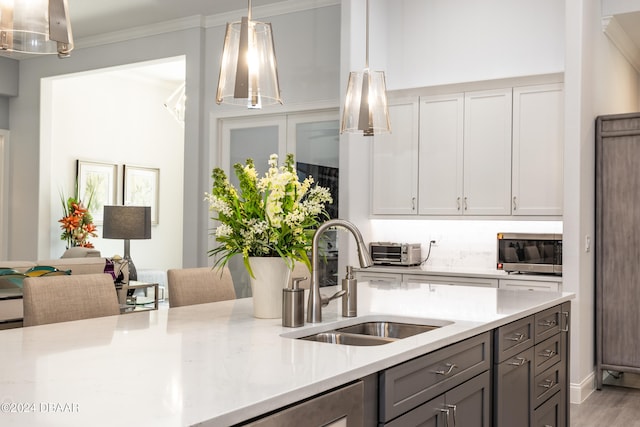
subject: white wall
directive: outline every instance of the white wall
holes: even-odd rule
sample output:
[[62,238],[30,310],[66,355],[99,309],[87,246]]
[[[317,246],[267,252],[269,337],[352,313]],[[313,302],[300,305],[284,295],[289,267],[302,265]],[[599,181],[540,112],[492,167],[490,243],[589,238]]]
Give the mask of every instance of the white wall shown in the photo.
[[[164,107],[163,103],[176,88],[176,84],[137,77],[129,68],[129,73],[109,69],[96,72],[47,79],[43,82],[42,123],[43,131],[41,153],[41,165],[48,161],[52,172],[49,187],[43,192],[50,195],[49,210],[49,222],[56,225],[63,214],[59,195],[62,190],[67,198],[73,194],[76,175],[76,159],[116,164],[118,168],[115,205],[123,205],[123,165],[160,168],[159,201],[159,224],[152,226],[152,240],[131,241],[131,255],[138,269],[150,268],[157,269],[180,268],[182,264],[182,204],[177,202],[182,200],[184,147],[183,128]],[[98,238],[89,239],[104,256],[123,255],[123,241]],[[58,258],[65,249],[65,242],[60,240],[60,227],[49,227],[49,258]],[[102,236],[102,228],[98,223],[98,234]]]
[[[430,0],[385,0],[388,4],[386,24],[387,41],[386,46],[386,65],[388,90],[505,78],[509,77],[562,72],[564,68],[564,2],[555,0],[527,1],[497,0],[472,1]],[[371,52],[376,52],[377,48],[373,39]]]
[[[220,116],[262,114],[270,112],[250,112],[217,106],[214,101],[226,19],[208,20],[206,29],[200,27],[202,21],[198,20],[193,28],[86,48],[77,48],[68,59],[62,60],[50,56],[25,59],[20,62],[19,96],[10,100],[10,128],[15,149],[10,151],[10,163],[15,166],[10,175],[8,259],[42,259],[50,255],[51,216],[48,212],[52,195],[48,192],[53,173],[47,164],[40,165],[40,80],[44,78],[182,55],[186,56],[187,105],[185,132],[183,199],[174,202],[183,206],[183,238],[182,265],[186,267],[206,265],[209,243],[209,213],[202,195],[211,188],[210,176],[212,167],[220,164],[216,119]],[[288,6],[291,10],[280,9],[271,17],[255,8],[254,15],[273,24],[280,79],[285,105],[270,111],[292,111],[324,103],[324,108],[337,106],[340,52],[340,6],[326,1],[317,3],[330,5],[302,11],[292,2]]]

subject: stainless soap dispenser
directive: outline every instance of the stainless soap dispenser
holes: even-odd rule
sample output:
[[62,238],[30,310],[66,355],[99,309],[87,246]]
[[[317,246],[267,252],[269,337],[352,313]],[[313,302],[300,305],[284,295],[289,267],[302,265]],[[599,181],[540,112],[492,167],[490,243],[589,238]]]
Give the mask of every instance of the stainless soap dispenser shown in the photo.
[[357,316],[357,279],[354,278],[353,272],[351,266],[346,266],[346,275],[342,282],[342,290],[346,292],[342,299],[342,317],[353,317]]
[[282,306],[283,310],[282,315],[282,324],[286,327],[299,327],[304,325],[304,290],[298,286],[301,281],[307,280],[307,277],[298,277],[292,279],[292,288],[283,288],[283,301]]

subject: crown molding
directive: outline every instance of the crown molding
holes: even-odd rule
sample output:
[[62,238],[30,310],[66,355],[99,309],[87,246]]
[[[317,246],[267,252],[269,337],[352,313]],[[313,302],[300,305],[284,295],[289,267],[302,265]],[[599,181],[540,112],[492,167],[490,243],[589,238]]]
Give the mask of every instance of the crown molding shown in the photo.
[[[276,16],[312,9],[342,4],[340,0],[289,0],[262,6],[252,7],[252,17],[255,18]],[[206,27],[212,27],[224,25],[229,22],[239,21],[241,17],[246,15],[247,8],[237,10],[221,14],[213,15],[206,17]]]
[[[106,44],[121,42],[134,39],[194,28],[206,28],[224,25],[228,22],[238,21],[246,9],[240,9],[230,12],[208,16],[199,15],[167,21],[155,24],[137,27],[125,30],[78,39],[74,41],[74,48],[77,49],[93,47]],[[253,17],[273,16],[336,5],[340,5],[340,0],[289,0],[252,8]]]
[[605,34],[635,69],[636,71],[640,73],[640,46],[637,46],[629,36],[614,16],[608,16],[602,18],[601,22],[603,31]]
[[84,48],[93,47],[106,44],[121,42],[129,40],[189,29],[191,28],[204,27],[205,21],[204,17],[198,15],[194,16],[177,19],[149,25],[136,27],[130,29],[83,38],[74,41],[74,48]]

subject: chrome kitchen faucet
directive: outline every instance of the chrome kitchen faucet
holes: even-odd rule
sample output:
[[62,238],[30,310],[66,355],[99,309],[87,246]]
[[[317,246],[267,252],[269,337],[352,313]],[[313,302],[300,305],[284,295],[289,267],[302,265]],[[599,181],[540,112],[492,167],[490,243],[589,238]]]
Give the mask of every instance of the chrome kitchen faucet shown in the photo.
[[[318,323],[322,321],[322,314],[321,310],[323,299],[320,293],[319,274],[317,266],[319,257],[318,252],[318,246],[320,237],[328,228],[335,227],[342,227],[349,231],[354,237],[356,241],[360,267],[364,268],[372,266],[373,262],[367,249],[360,232],[354,224],[348,221],[341,219],[333,219],[327,221],[320,225],[313,236],[312,245],[312,257],[311,261],[312,271],[309,289],[309,295],[307,311],[307,323]],[[342,296],[345,292],[340,292],[331,297],[331,299]]]

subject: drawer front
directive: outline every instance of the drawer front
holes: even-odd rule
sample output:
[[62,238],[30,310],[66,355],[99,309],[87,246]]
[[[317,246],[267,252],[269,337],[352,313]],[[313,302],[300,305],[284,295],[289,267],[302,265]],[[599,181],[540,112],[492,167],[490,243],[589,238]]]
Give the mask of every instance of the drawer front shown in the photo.
[[490,368],[490,333],[488,332],[444,348],[388,369],[379,374],[380,396],[379,415],[380,421],[385,422],[405,413]]
[[554,395],[557,392],[563,389],[563,387],[565,376],[565,371],[561,364],[559,363],[549,369],[535,376],[534,383],[533,408],[537,408],[541,404],[545,402],[549,397]]
[[440,276],[416,274],[403,274],[403,282],[410,283],[427,283],[434,284],[457,285],[498,288],[498,280],[494,279],[470,277],[460,277]]
[[561,393],[556,393],[556,394],[535,410],[533,416],[533,420],[532,427],[568,427],[565,422],[564,411],[561,404]]
[[524,350],[533,346],[533,341],[534,327],[533,325],[534,319],[533,315],[529,317],[516,321],[498,328],[495,332],[495,363],[499,363],[514,356]]
[[506,279],[499,279],[499,288],[504,289],[524,290],[535,291],[550,291],[557,292],[561,290],[560,282],[535,281]]
[[535,362],[535,373],[536,375],[542,372],[557,363],[563,358],[561,341],[562,335],[556,333],[556,335],[536,345],[534,358]]
[[367,281],[367,282],[380,284],[395,283],[402,283],[402,273],[384,273],[368,272],[364,272],[358,271],[356,273],[356,277],[359,282]]
[[556,306],[535,314],[535,343],[538,343],[560,332],[561,322],[561,306]]

